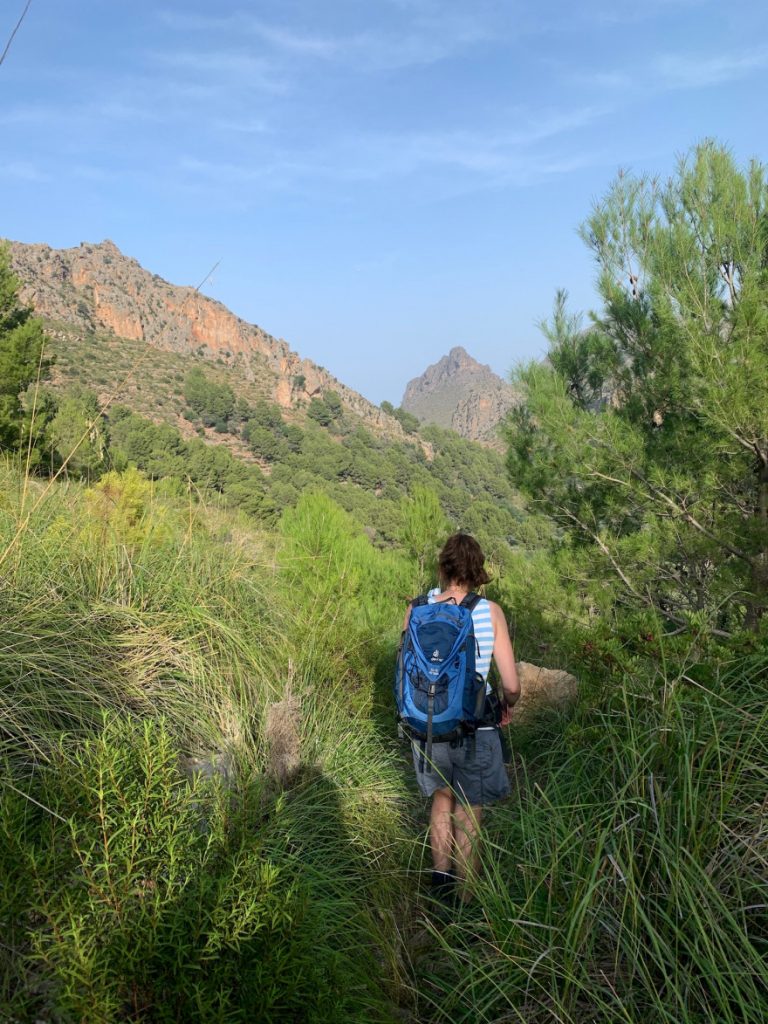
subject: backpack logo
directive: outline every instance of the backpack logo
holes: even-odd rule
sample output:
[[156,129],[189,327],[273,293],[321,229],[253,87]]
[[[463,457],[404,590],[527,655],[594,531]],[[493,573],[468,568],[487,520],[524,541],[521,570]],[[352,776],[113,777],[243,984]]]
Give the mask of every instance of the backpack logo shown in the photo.
[[433,661],[437,661],[441,660],[440,657],[440,653],[439,649],[435,649],[432,654],[431,659]]

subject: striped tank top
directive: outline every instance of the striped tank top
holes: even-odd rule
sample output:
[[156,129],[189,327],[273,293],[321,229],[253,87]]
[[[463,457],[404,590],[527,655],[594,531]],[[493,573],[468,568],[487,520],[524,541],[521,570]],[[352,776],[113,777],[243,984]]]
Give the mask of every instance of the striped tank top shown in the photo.
[[[476,670],[486,681],[490,668],[494,642],[494,636],[490,605],[487,599],[481,597],[472,612],[474,632],[478,647],[478,653],[476,657]],[[428,592],[428,603],[434,603],[436,597],[441,592],[439,588],[434,588]],[[490,684],[486,683],[486,692],[491,693]]]

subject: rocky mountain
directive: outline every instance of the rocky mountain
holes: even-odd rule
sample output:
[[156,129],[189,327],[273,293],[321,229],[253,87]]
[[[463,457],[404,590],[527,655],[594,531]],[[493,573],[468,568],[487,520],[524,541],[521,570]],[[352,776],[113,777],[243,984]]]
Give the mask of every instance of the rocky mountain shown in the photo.
[[145,345],[178,356],[194,356],[233,371],[229,376],[275,401],[284,411],[303,408],[315,397],[323,397],[329,390],[337,393],[343,405],[377,435],[402,439],[405,435],[397,420],[339,381],[325,369],[293,352],[284,340],[274,338],[259,327],[242,320],[220,303],[191,288],[173,285],[143,268],[136,260],[124,255],[111,240],[96,244],[83,243],[75,248],[56,250],[44,244],[10,243],[12,266],[22,284],[21,298],[44,319],[58,344],[79,339],[120,340],[133,354]]
[[436,363],[428,367],[422,375],[407,384],[401,406],[421,421],[452,429],[467,439],[494,444],[497,440],[497,427],[517,399],[516,392],[487,366],[479,363],[458,345]]

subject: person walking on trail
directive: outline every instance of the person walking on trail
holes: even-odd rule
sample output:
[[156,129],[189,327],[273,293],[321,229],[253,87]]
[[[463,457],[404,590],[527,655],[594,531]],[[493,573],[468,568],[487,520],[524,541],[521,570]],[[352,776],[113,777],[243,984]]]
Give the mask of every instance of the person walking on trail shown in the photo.
[[[482,709],[475,728],[445,737],[433,736],[431,719],[428,762],[425,770],[425,742],[412,739],[413,757],[418,785],[423,795],[432,799],[430,814],[430,842],[433,866],[432,891],[442,901],[451,902],[457,894],[463,899],[469,898],[464,882],[475,875],[478,867],[479,835],[483,807],[506,797],[509,787],[498,724],[508,722],[508,710],[518,699],[520,691],[513,648],[504,614],[498,605],[472,592],[491,581],[484,567],[484,555],[478,542],[469,534],[457,533],[449,537],[439,555],[439,581],[442,586],[411,602],[403,626],[404,642],[413,610],[418,606],[448,604],[471,609],[471,627],[474,633],[475,672],[479,689],[478,703]],[[506,706],[502,712],[487,680],[492,658],[500,676]]]

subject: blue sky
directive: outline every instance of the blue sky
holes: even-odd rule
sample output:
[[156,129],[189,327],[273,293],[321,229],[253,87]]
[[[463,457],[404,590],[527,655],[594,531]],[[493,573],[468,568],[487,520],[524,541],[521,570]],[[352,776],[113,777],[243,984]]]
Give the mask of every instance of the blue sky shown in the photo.
[[[621,167],[666,175],[680,154],[708,135],[728,144],[740,161],[767,158],[768,6],[763,1],[647,0],[642,3],[478,0],[288,0],[245,3],[162,0],[34,0],[0,72],[0,138],[1,236],[64,247],[110,238],[128,255],[175,283],[196,284],[217,260],[221,264],[204,290],[250,321],[256,322],[372,399],[399,402],[406,381],[458,344],[503,375],[518,361],[544,352],[536,321],[549,312],[556,287],[568,287],[575,308],[591,306],[593,267],[575,229]],[[5,44],[25,0],[6,0],[0,8],[0,46]]]

